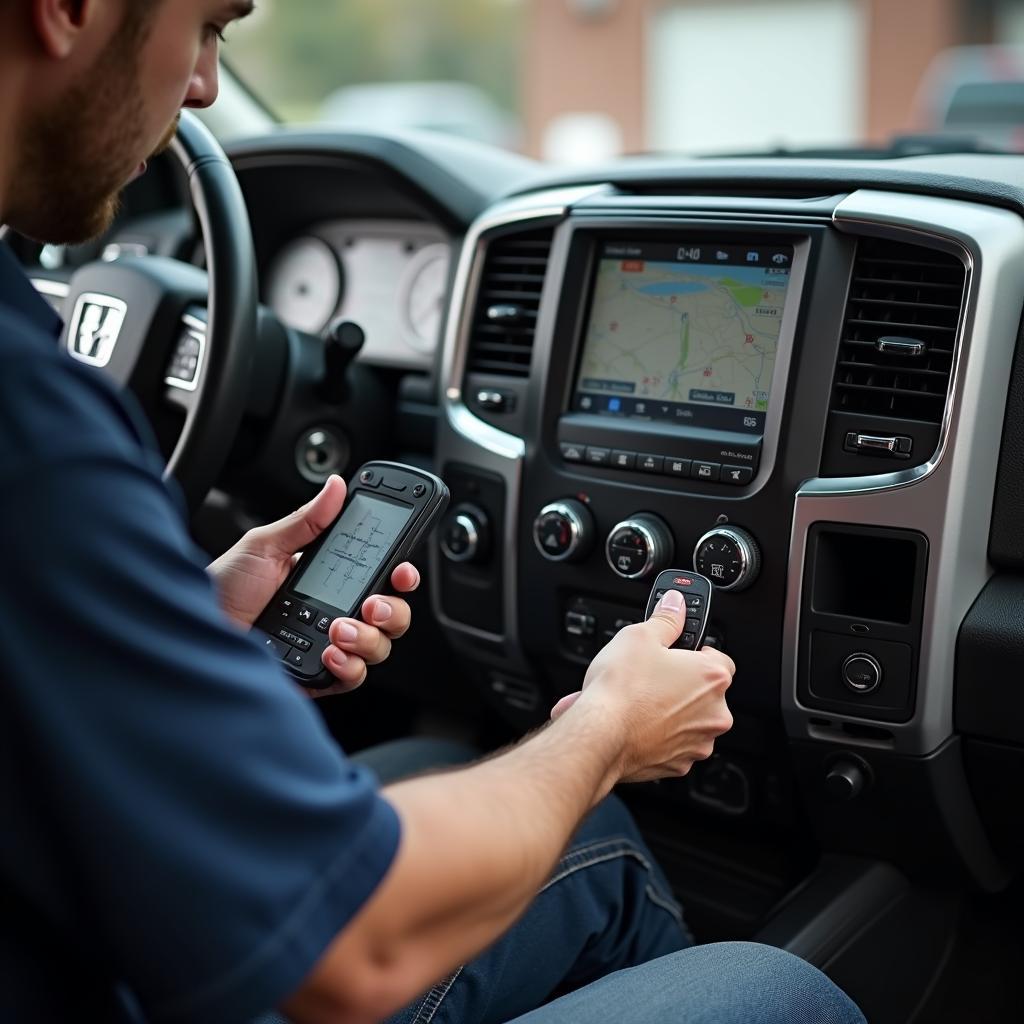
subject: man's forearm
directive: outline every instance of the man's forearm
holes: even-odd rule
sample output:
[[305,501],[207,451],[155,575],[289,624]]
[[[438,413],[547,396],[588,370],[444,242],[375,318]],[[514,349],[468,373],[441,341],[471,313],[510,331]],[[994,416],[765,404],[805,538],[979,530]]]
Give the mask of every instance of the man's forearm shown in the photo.
[[[407,781],[384,791],[402,818],[403,838],[395,863],[377,893],[333,945],[310,980],[310,986],[285,1008],[297,1021],[315,1021],[343,1011],[349,1020],[375,1019],[392,1011],[492,943],[524,911],[545,881],[581,819],[615,785],[622,741],[613,717],[590,707],[579,709],[502,756],[456,772]],[[350,1001],[346,1007],[332,1001],[330,992]]]

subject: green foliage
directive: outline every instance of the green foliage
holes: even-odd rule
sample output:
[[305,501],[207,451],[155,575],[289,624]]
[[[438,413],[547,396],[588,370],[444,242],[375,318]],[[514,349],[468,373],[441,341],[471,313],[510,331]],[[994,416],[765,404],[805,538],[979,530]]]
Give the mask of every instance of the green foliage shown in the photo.
[[225,57],[268,104],[286,118],[308,118],[330,92],[344,85],[369,82],[425,80],[461,80],[479,86],[504,108],[514,111],[519,106],[516,86],[523,7],[521,0],[260,0],[256,16],[230,31]]

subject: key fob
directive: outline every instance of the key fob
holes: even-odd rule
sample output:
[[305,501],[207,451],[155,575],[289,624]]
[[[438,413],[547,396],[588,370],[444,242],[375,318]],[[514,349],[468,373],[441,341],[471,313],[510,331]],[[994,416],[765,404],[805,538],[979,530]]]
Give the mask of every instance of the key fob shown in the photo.
[[673,589],[683,593],[686,614],[686,624],[683,632],[673,647],[678,649],[699,650],[704,645],[709,619],[713,586],[708,578],[689,570],[668,569],[659,573],[650,593],[644,616],[645,620],[650,617],[662,596],[668,590]]

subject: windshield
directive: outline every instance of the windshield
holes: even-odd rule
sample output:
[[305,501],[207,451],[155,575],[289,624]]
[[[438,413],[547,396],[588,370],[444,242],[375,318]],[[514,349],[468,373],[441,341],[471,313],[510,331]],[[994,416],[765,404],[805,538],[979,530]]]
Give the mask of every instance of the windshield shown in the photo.
[[553,0],[262,0],[253,17],[229,31],[226,59],[251,90],[283,120],[356,130],[425,129],[461,135],[557,163],[590,162],[626,153],[655,152],[698,154],[842,147],[870,151],[903,138],[902,152],[918,148],[1023,150],[1024,144],[1024,6],[1015,0]]

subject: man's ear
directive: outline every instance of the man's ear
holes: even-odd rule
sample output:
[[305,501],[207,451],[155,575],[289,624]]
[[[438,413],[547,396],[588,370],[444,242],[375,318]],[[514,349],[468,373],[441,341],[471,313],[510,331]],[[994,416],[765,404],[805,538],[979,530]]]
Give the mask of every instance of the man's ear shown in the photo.
[[31,0],[32,21],[38,43],[46,55],[54,59],[64,59],[72,54],[84,30],[97,15],[103,0]]

